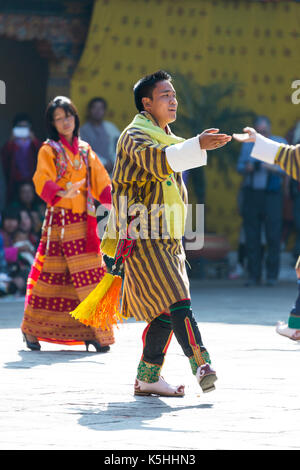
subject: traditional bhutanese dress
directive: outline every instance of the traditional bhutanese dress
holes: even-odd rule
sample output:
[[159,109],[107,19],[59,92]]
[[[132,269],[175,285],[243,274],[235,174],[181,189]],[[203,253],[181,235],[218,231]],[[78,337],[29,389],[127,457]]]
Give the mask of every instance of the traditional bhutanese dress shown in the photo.
[[[187,192],[182,177],[181,169],[176,172],[176,164],[179,158],[178,152],[180,144],[174,145],[174,150],[167,155],[166,149],[171,150],[170,144],[157,143],[146,133],[139,128],[135,128],[133,123],[121,136],[118,142],[116,163],[112,181],[113,205],[116,211],[116,222],[117,232],[121,230],[122,219],[127,216],[120,205],[121,200],[126,201],[129,209],[135,204],[142,204],[147,211],[148,222],[144,226],[147,233],[137,239],[133,250],[124,263],[124,280],[122,304],[122,316],[127,317],[132,316],[137,320],[150,322],[176,302],[190,297],[189,283],[185,263],[186,258],[181,238],[174,238],[170,237],[165,239],[161,236],[164,218],[164,209],[155,215],[153,207],[158,207],[164,204],[164,193],[162,183],[177,185],[182,201],[187,205]],[[185,148],[180,157],[181,165],[183,169],[186,164],[188,168],[206,163],[206,152],[200,150],[198,137],[185,142]],[[186,153],[195,157],[195,153],[203,158],[202,164],[199,160],[191,165],[189,158],[183,163],[187,146],[191,151]],[[142,112],[143,116],[160,129],[150,113]],[[165,128],[166,134],[171,134],[169,127]],[[172,162],[172,169],[169,163]]]
[[[59,142],[47,141],[39,150],[37,167],[33,179],[37,194],[48,204],[40,242],[28,281],[24,317],[21,328],[23,332],[37,337],[38,340],[65,344],[80,344],[88,340],[96,340],[103,346],[115,343],[112,329],[106,331],[86,326],[68,315],[96,286],[104,276],[106,269],[99,247],[99,240],[96,234],[96,217],[92,210],[93,198],[109,206],[111,199],[110,179],[104,167],[88,144],[81,140],[74,140],[71,147],[62,136]],[[56,193],[67,188],[69,183],[74,183],[86,178],[86,182],[80,189],[80,194],[74,198],[60,198]]]
[[[201,149],[199,136],[186,140],[172,134],[168,126],[163,130],[148,112],[138,114],[120,136],[117,146],[117,157],[112,182],[113,206],[115,213],[111,212],[101,244],[102,251],[114,262],[106,282],[102,281],[95,290],[72,314],[76,318],[91,325],[114,324],[119,317],[117,305],[119,298],[117,287],[121,278],[117,275],[120,260],[124,266],[124,281],[121,313],[125,317],[133,316],[137,320],[143,320],[149,323],[143,334],[143,354],[138,367],[137,380],[150,383],[158,382],[161,369],[174,330],[175,335],[185,354],[189,359],[193,372],[196,376],[199,367],[205,364],[210,375],[204,389],[208,391],[214,389],[215,372],[209,368],[210,359],[209,354],[203,344],[200,332],[192,313],[189,284],[185,264],[185,254],[182,242],[185,227],[187,195],[181,172],[185,170],[206,164],[207,157],[206,151]],[[135,393],[144,393],[136,388]]]
[[[266,138],[258,134],[256,137],[256,141],[251,154],[254,157],[267,163],[276,164],[282,168],[285,172],[295,180],[300,181],[300,144],[296,145],[283,145]],[[299,295],[295,305],[290,314],[288,324],[289,328],[300,330],[300,279],[298,279]],[[299,257],[296,264],[296,269],[300,268],[300,257]]]

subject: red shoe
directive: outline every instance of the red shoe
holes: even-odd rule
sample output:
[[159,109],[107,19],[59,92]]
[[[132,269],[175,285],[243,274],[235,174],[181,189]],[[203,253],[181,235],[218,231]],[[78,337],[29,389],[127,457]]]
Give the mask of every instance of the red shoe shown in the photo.
[[217,379],[216,373],[211,367],[208,363],[207,363],[197,368],[199,369],[197,369],[196,377],[199,384],[202,389],[203,393],[207,393],[216,389],[214,383]]

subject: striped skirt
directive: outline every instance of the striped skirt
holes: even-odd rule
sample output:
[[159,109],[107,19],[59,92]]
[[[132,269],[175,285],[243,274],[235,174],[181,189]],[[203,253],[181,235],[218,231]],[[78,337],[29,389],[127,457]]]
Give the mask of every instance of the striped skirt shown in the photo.
[[80,214],[73,214],[71,210],[54,208],[47,213],[41,239],[32,269],[28,279],[24,316],[21,328],[23,332],[35,336],[41,341],[52,342],[62,344],[82,344],[87,340],[96,340],[103,346],[114,343],[113,330],[105,331],[85,326],[69,315],[70,311],[74,310],[81,301],[94,289],[104,276],[106,269],[101,254],[86,252],[86,241],[87,219],[86,213]]
[[133,317],[137,320],[150,322],[176,302],[190,297],[189,281],[187,275],[185,263],[185,253],[181,242],[177,240],[163,239],[156,240],[146,239],[138,239],[130,257],[126,259],[124,267],[124,283],[122,305],[122,314],[126,317]]

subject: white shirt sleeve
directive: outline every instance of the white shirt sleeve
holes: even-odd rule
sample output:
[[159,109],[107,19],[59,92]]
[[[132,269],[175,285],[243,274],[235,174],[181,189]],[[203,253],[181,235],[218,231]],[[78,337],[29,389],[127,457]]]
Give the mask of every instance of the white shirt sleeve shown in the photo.
[[166,148],[166,154],[167,160],[170,166],[174,172],[180,172],[205,165],[207,164],[207,152],[201,149],[199,140],[199,136],[197,136],[192,138],[188,139],[183,142],[176,144],[170,146]]
[[262,134],[256,134],[256,141],[251,153],[251,156],[264,162],[270,164],[274,164],[275,157],[279,148],[284,144],[276,142],[261,135]]

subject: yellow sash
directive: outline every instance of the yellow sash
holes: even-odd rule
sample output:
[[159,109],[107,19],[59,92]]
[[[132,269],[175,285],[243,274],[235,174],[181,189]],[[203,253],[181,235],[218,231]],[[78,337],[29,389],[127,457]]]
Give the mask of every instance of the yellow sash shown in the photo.
[[[171,174],[166,180],[162,182],[163,197],[165,212],[165,217],[167,229],[170,238],[181,239],[184,234],[187,209],[180,194],[178,186],[173,174]],[[138,114],[122,133],[120,139],[127,130],[131,128],[139,129],[144,133],[150,136],[153,142],[169,146],[186,140],[173,134],[168,134],[161,128],[153,123],[146,115]],[[118,238],[112,238],[113,228],[113,218],[111,213],[109,217],[108,224],[101,243],[101,251],[111,257],[114,257],[118,243]]]

